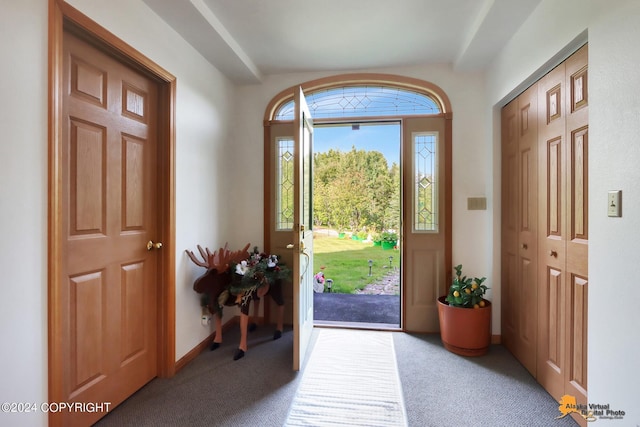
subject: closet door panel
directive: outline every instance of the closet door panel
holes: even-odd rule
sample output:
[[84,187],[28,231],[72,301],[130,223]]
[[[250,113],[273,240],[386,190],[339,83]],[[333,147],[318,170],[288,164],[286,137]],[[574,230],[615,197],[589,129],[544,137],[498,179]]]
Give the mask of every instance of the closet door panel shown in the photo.
[[538,163],[537,148],[538,132],[537,128],[538,102],[537,85],[533,85],[518,97],[518,118],[519,130],[518,153],[518,180],[519,184],[518,207],[518,255],[517,259],[518,277],[515,288],[517,308],[518,312],[517,319],[516,356],[530,373],[535,376],[536,370],[537,312],[537,240],[538,226],[537,222],[538,212]]
[[[588,149],[589,145],[588,116],[588,47],[584,46],[565,61],[566,67],[566,83],[568,94],[566,101],[567,116],[566,123],[566,137],[568,141],[567,177],[568,195],[566,246],[566,274],[569,282],[566,291],[567,350],[565,356],[565,393],[575,396],[578,404],[587,404],[587,357],[588,277],[588,242],[589,238],[588,215]],[[584,420],[577,419],[581,424],[585,424]]]
[[[588,141],[588,75],[586,45],[506,106],[502,112],[502,333],[504,344],[554,398],[559,400],[566,394],[574,396],[578,404],[587,403],[588,253]],[[579,425],[586,425],[586,420],[578,415],[571,415]]]
[[518,139],[519,135],[518,128],[518,103],[517,98],[504,107],[501,112],[502,166],[502,203],[501,242],[502,248],[501,293],[502,309],[501,314],[502,342],[505,347],[515,354],[515,345],[518,327],[517,322],[516,287],[518,276],[518,179]]
[[566,153],[565,122],[566,109],[564,101],[566,93],[565,82],[565,67],[562,63],[538,82],[539,115],[538,119],[539,189],[539,227],[538,314],[537,379],[553,397],[559,400],[564,393],[565,384],[566,297],[565,293],[566,281],[565,261],[566,207]]

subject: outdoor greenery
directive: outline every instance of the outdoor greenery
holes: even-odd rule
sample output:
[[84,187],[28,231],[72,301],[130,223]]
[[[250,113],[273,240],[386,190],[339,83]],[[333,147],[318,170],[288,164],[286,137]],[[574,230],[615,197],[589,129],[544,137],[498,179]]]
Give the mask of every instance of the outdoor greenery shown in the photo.
[[456,274],[446,299],[446,302],[450,305],[458,307],[471,308],[479,308],[485,306],[484,295],[488,287],[482,283],[487,279],[485,277],[472,279],[462,275],[462,265],[458,265],[453,268],[455,268]]
[[365,234],[379,232],[389,229],[399,229],[400,183],[399,166],[394,163],[389,167],[384,155],[377,151],[356,150],[353,146],[350,152],[331,149],[327,152],[314,154],[314,220],[317,225],[327,226],[342,232],[346,231]]
[[396,243],[398,239],[398,235],[396,232],[392,231],[384,231],[386,232],[381,233],[379,239],[384,242],[394,243]]
[[[332,291],[340,293],[354,293],[357,289],[361,290],[368,284],[377,282],[392,271],[399,275],[400,257],[400,252],[396,250],[384,250],[379,246],[374,246],[373,243],[326,236],[318,233],[314,241],[314,274],[321,271],[324,273],[325,279],[333,279]],[[369,276],[369,260],[372,260],[372,276]],[[392,257],[390,270],[389,266],[389,257]]]

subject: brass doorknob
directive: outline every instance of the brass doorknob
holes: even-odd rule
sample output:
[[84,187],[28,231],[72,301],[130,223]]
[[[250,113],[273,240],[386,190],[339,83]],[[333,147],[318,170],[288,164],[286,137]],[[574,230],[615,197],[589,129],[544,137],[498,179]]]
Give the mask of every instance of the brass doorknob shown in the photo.
[[148,251],[149,251],[155,248],[155,249],[159,249],[162,247],[162,243],[161,242],[157,242],[155,243],[151,240],[147,243],[146,247]]

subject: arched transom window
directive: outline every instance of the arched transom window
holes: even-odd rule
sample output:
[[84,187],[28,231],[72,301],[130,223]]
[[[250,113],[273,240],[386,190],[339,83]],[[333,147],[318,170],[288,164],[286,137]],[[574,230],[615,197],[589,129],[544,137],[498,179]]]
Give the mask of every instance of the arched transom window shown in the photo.
[[[313,118],[373,117],[380,116],[433,115],[442,112],[438,102],[426,94],[398,87],[377,85],[355,85],[323,89],[306,93],[305,97]],[[274,119],[279,120],[293,120],[294,102],[291,100],[281,105],[277,110]]]

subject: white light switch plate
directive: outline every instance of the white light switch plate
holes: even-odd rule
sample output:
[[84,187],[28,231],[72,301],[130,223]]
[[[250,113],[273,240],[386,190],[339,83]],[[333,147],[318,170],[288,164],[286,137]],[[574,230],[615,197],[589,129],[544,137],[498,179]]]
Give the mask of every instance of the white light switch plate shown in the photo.
[[621,189],[616,191],[608,191],[608,217],[621,217],[622,212],[621,207]]

